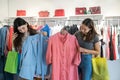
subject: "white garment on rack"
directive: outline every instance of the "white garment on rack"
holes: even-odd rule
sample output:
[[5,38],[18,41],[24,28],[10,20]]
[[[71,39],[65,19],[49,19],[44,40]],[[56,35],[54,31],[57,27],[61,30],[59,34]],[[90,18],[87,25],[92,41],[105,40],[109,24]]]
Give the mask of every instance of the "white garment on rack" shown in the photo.
[[1,24],[0,27],[1,28],[2,28]]
[[51,31],[51,34],[49,35],[52,35],[56,34],[56,33],[61,31],[61,29],[65,26],[59,25],[54,25],[56,26],[50,27]]

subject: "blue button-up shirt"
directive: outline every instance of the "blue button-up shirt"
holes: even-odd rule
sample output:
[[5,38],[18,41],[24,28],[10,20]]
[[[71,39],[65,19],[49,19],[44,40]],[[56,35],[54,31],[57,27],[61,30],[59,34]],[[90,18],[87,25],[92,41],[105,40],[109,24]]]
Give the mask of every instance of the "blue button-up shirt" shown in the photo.
[[26,79],[31,80],[33,80],[34,75],[38,75],[42,76],[42,80],[44,80],[44,75],[46,75],[47,71],[47,65],[45,59],[46,54],[47,42],[47,38],[45,37],[41,34],[37,34],[33,36],[29,36],[24,42],[22,48],[22,50],[20,62],[20,71],[19,76]]

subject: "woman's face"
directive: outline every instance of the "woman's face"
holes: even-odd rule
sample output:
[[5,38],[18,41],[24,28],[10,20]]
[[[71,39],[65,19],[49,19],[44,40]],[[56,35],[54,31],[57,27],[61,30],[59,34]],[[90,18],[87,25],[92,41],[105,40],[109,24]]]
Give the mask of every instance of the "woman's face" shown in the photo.
[[27,24],[23,25],[22,25],[18,27],[18,31],[21,33],[26,33],[28,31]]
[[80,30],[83,34],[87,34],[90,30],[90,28],[83,24],[80,26]]

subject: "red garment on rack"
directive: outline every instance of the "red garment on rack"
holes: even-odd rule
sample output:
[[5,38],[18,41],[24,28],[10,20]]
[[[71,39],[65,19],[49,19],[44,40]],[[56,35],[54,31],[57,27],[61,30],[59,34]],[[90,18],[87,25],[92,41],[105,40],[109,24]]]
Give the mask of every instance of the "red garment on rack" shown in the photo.
[[12,45],[13,47],[12,42],[13,31],[13,27],[12,26],[8,28],[6,36],[6,39],[4,52],[4,53],[6,57],[8,53],[8,51],[12,51]]
[[9,34],[9,29],[7,29],[6,39],[4,52],[5,56],[7,56],[9,49],[8,51],[8,46]]
[[12,49],[12,45],[13,47],[12,42],[13,33],[13,29],[12,25],[9,29],[9,35],[8,46],[8,50],[11,51]]
[[108,39],[107,43],[108,42],[106,46],[107,48],[106,55],[107,53],[107,59],[110,59],[110,50],[109,46],[110,38],[110,27],[108,27],[107,30],[107,41]]
[[115,60],[118,58],[116,57],[117,55],[116,56],[117,52],[116,49],[117,51],[116,47],[117,49],[116,45],[117,47],[116,42],[116,37],[115,39],[116,35],[115,28],[114,29],[112,40],[113,48],[114,60]]

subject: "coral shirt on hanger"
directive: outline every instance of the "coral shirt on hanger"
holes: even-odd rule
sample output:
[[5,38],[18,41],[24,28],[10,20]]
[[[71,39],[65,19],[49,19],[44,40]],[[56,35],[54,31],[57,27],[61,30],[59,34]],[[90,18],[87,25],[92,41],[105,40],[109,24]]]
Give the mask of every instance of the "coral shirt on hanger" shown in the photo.
[[78,44],[77,40],[75,36],[71,35],[68,33],[64,35],[59,32],[49,38],[48,42],[48,46],[47,50],[46,57],[47,64],[52,64],[52,80],[78,80],[78,65],[79,65],[81,60],[79,51],[78,50],[79,45]]

